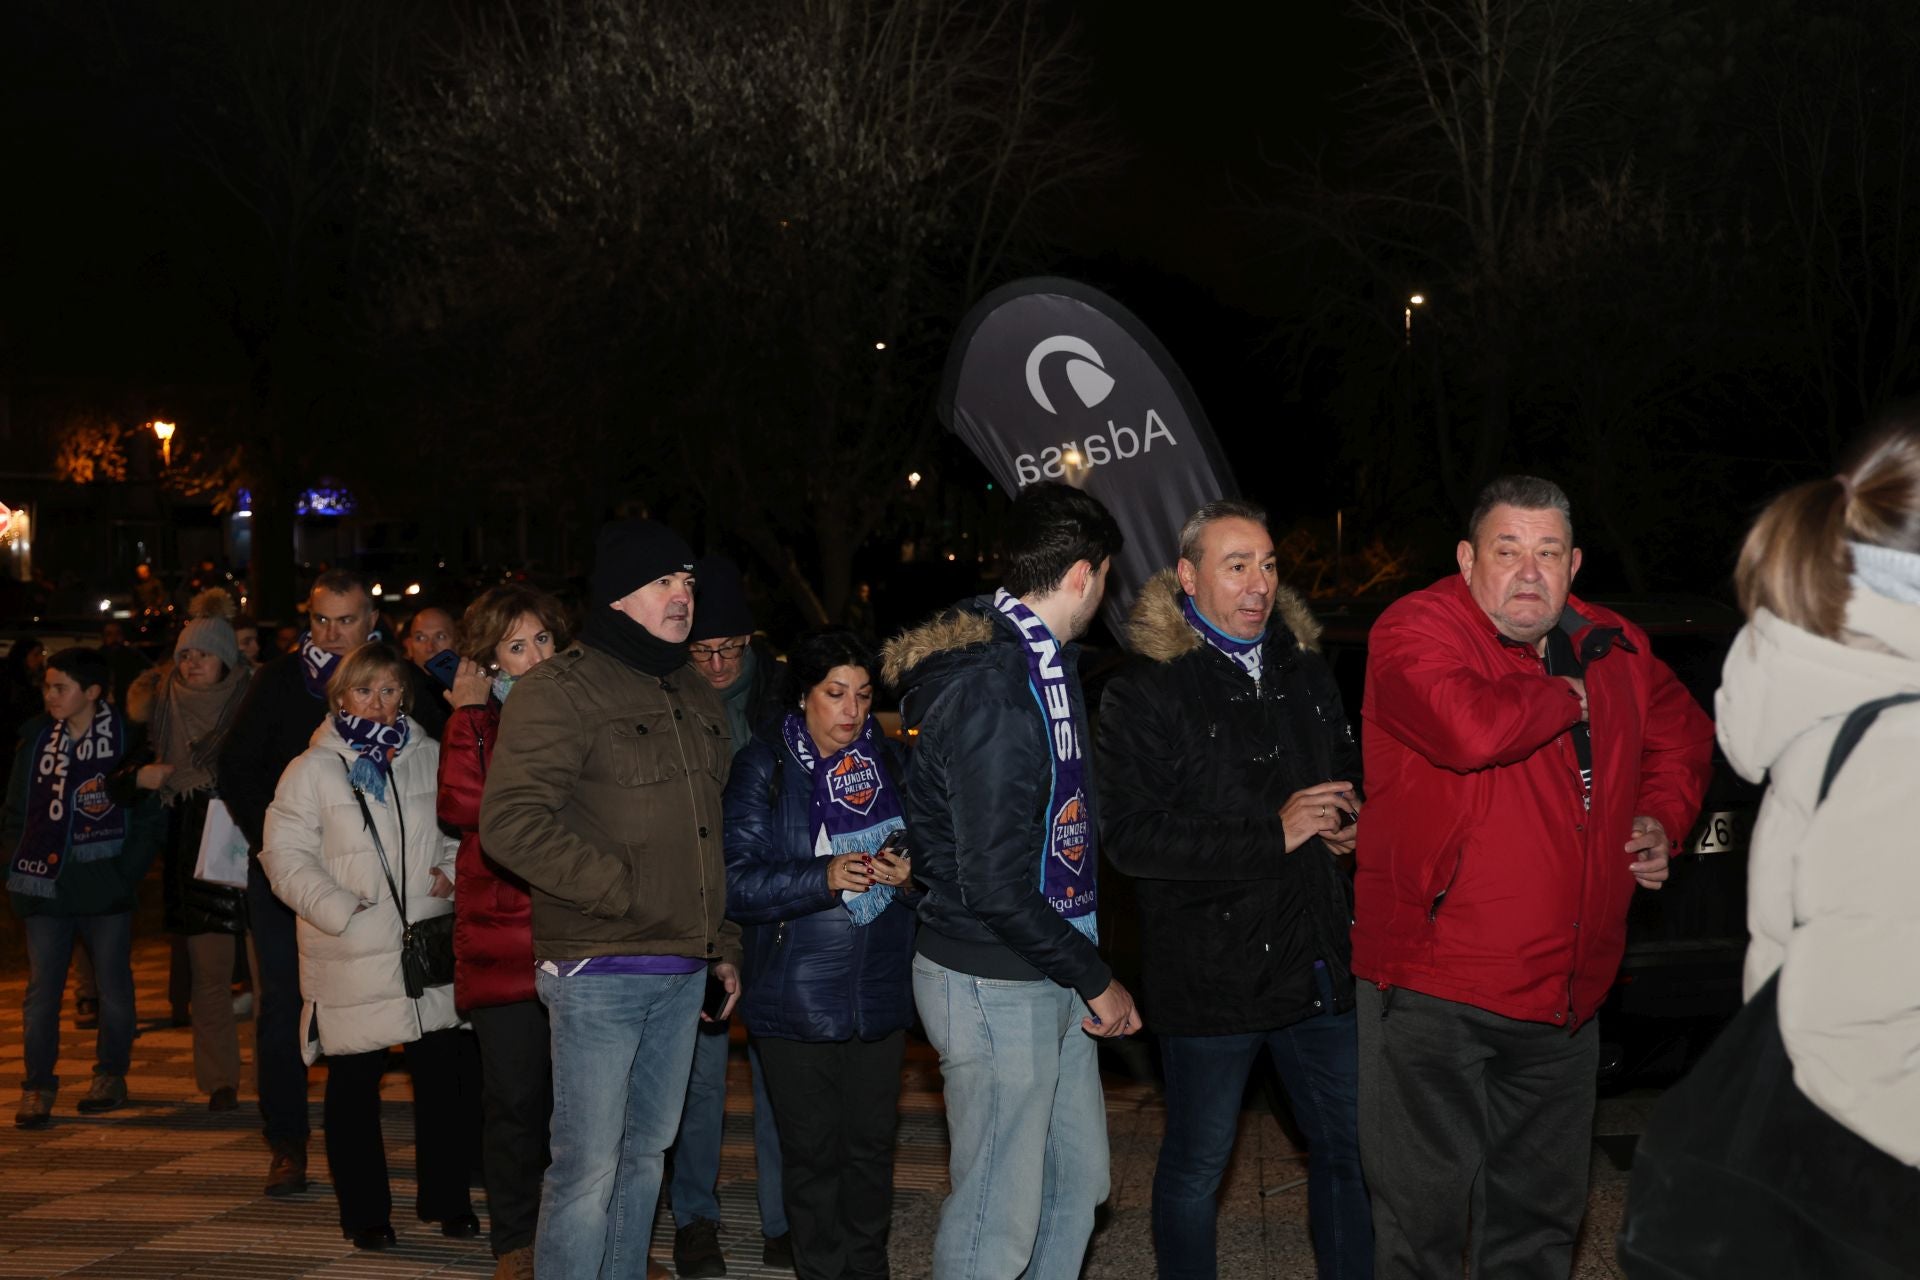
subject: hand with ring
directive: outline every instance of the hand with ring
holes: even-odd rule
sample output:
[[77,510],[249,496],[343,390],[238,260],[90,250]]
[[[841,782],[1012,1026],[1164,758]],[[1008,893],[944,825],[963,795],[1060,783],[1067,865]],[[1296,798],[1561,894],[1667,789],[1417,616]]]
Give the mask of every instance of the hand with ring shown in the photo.
[[1337,780],[1308,786],[1290,796],[1278,815],[1282,820],[1286,852],[1293,852],[1313,837],[1335,835],[1340,831],[1339,815],[1341,811],[1358,813],[1351,782]]
[[890,852],[883,850],[873,854],[872,862],[876,880],[880,883],[898,887],[907,884],[910,878],[911,862],[906,854],[897,850]]

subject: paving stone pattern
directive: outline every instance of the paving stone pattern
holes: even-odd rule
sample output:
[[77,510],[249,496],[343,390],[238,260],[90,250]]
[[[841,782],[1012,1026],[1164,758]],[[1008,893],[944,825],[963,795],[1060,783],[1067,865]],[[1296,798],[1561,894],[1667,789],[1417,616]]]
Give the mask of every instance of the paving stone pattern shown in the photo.
[[[319,1130],[324,1067],[313,1072],[312,1188],[302,1196],[273,1201],[260,1194],[268,1160],[251,1094],[251,1023],[240,1024],[245,1077],[240,1110],[214,1115],[193,1086],[190,1031],[164,1025],[167,941],[152,936],[135,942],[135,976],[142,1021],[128,1081],[133,1105],[106,1115],[83,1118],[74,1111],[91,1069],[94,1033],[75,1030],[70,1009],[63,1018],[61,1071],[65,1081],[49,1129],[25,1133],[0,1120],[0,1277],[219,1278],[257,1280],[302,1276],[383,1278],[491,1275],[493,1264],[484,1240],[452,1241],[404,1216],[414,1194],[409,1081],[398,1066],[385,1077],[383,1115],[400,1243],[387,1253],[357,1253],[340,1236]],[[1243,1114],[1239,1149],[1222,1193],[1219,1272],[1223,1278],[1313,1276],[1305,1219],[1304,1158],[1271,1114],[1253,1106]],[[1164,1118],[1156,1087],[1117,1070],[1106,1077],[1114,1187],[1084,1273],[1092,1280],[1132,1280],[1153,1275],[1148,1215],[1152,1170]],[[901,1107],[892,1254],[895,1280],[923,1280],[946,1177],[947,1149],[937,1063],[926,1044],[910,1041]],[[745,1055],[736,1029],[720,1187],[730,1276],[754,1278],[785,1275],[761,1267]],[[1593,1208],[1576,1276],[1612,1276],[1611,1243],[1625,1174],[1596,1152]],[[0,979],[0,1079],[12,1100],[21,1074],[20,1007],[25,978]],[[1602,1133],[1636,1133],[1645,1101],[1602,1104]],[[664,1262],[671,1253],[671,1224],[663,1208],[654,1251]],[[485,1219],[484,1193],[475,1187],[476,1211]]]

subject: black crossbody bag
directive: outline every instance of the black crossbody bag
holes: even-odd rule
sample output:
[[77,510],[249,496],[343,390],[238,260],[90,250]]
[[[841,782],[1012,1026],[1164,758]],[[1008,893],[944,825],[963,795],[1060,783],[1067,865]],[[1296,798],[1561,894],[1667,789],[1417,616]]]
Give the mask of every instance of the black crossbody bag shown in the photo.
[[401,834],[400,878],[397,884],[383,843],[361,789],[355,785],[352,789],[377,853],[403,928],[401,958],[403,984],[408,997],[417,1000],[431,987],[448,985],[454,981],[453,913],[442,913],[418,922],[409,921],[405,892],[405,832],[404,815],[396,793],[394,810]]
[[[1866,1280],[1920,1276],[1920,1171],[1878,1148],[1827,1115],[1798,1090],[1777,1019],[1777,972],[1753,996],[1689,1073],[1656,1104],[1636,1151],[1616,1256],[1630,1280],[1711,1280],[1739,1276]],[[1817,797],[1823,802],[1844,761],[1882,710],[1920,698],[1907,693],[1869,703],[1853,711],[1836,736]]]

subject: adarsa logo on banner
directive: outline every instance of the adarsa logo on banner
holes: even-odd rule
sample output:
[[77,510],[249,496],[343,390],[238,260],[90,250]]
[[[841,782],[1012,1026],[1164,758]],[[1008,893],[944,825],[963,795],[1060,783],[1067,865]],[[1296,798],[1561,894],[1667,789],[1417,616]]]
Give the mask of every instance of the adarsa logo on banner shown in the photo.
[[[1102,465],[1149,454],[1157,439],[1169,448],[1179,445],[1166,423],[1153,408],[1146,409],[1142,426],[1137,429],[1107,419],[1105,433],[1096,432],[1076,440],[1064,440],[1037,453],[1021,453],[1012,460],[1020,487],[1044,479],[1057,479]],[[1062,352],[1073,357],[1064,363],[1070,387],[1089,410],[1103,402],[1114,391],[1115,379],[1105,371],[1105,363],[1091,343],[1071,335],[1056,335],[1036,344],[1026,359],[1026,385],[1035,402],[1049,414],[1058,414],[1040,379],[1041,366],[1047,356]]]

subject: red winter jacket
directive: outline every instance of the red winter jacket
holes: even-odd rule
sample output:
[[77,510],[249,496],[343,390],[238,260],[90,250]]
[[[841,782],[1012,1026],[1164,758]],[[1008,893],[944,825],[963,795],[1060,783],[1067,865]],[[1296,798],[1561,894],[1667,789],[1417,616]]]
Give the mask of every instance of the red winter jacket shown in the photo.
[[437,812],[442,823],[459,830],[455,898],[455,999],[460,1011],[535,999],[531,901],[526,884],[483,853],[479,836],[481,799],[498,736],[501,703],[491,698],[484,706],[456,708],[442,734]]
[[1676,846],[1687,836],[1709,778],[1714,728],[1667,666],[1653,657],[1645,634],[1610,611],[1569,599],[1562,620],[1585,664],[1594,772],[1589,813],[1568,729],[1578,721],[1578,698],[1564,680],[1547,674],[1533,647],[1506,644],[1457,575],[1395,602],[1372,628],[1362,715],[1367,803],[1357,837],[1353,971],[1382,986],[1401,986],[1522,1020],[1577,1026],[1593,1015],[1613,982],[1624,950],[1627,907],[1636,887],[1624,849],[1636,815],[1656,817]]

